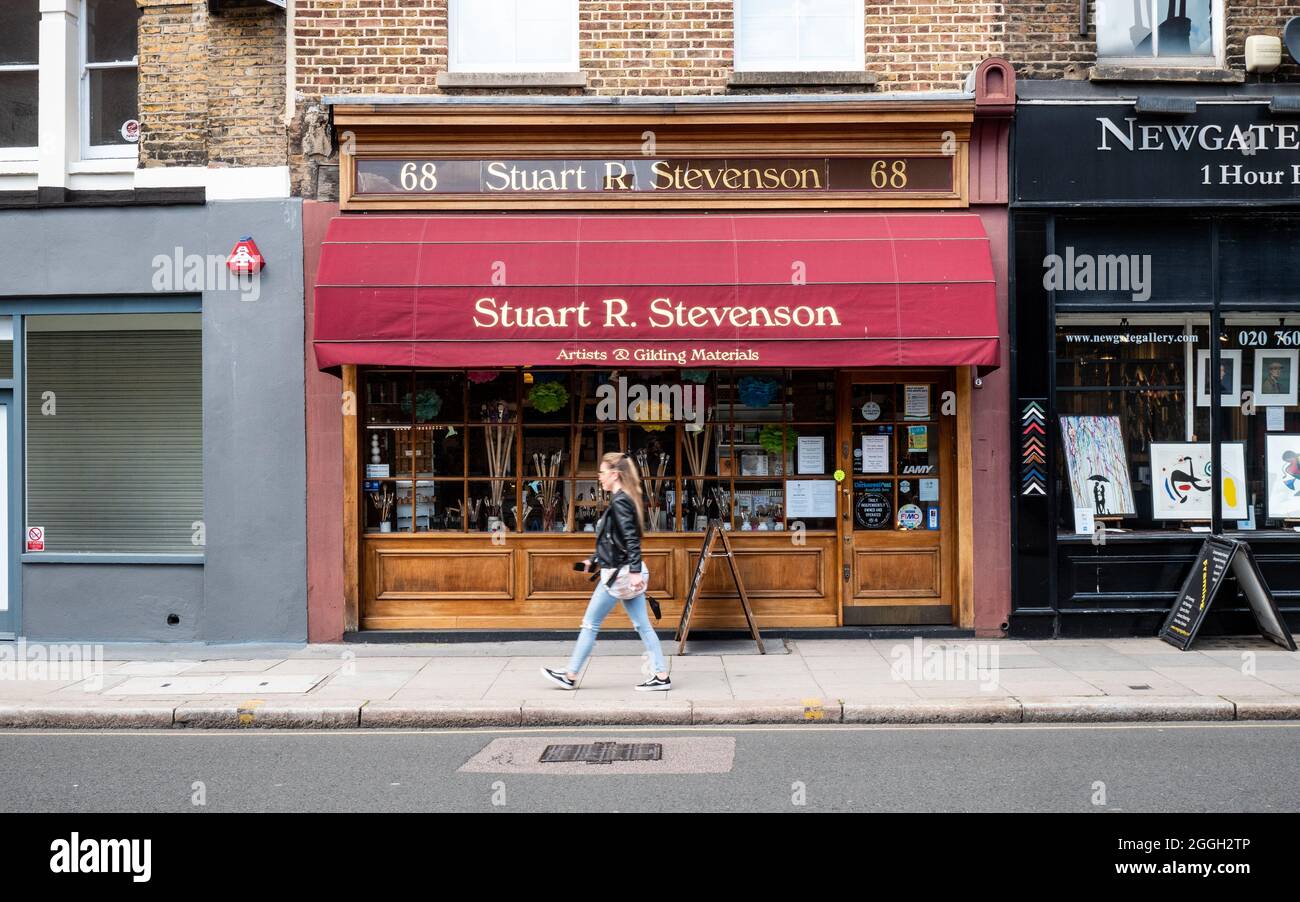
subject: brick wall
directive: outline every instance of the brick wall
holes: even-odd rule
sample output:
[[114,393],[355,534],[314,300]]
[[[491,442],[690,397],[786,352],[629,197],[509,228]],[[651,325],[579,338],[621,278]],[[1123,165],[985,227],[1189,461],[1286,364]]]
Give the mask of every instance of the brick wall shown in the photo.
[[[320,118],[319,100],[328,95],[393,94],[427,95],[439,93],[436,76],[447,69],[447,0],[296,0],[293,28],[298,115],[291,138],[291,161],[295,174],[295,191],[329,198],[329,191],[317,191],[319,155],[301,153],[305,117]],[[704,95],[728,93],[733,63],[734,21],[732,0],[581,0],[579,7],[579,64],[587,77],[587,89],[555,89],[544,93],[602,95]],[[967,75],[983,58],[1003,54],[1003,3],[986,0],[938,4],[898,0],[865,4],[865,68],[879,79],[873,91],[960,91]],[[519,94],[519,90],[476,90],[488,94]],[[800,92],[847,89],[799,87]]]
[[219,16],[209,16],[207,1],[136,0],[142,10],[139,38],[139,90],[141,114],[141,165],[205,165],[216,163],[243,166],[286,165],[287,137],[284,122],[286,70],[285,14],[276,8],[259,3],[233,4]]
[[[1015,66],[1020,77],[1035,78],[1086,78],[1090,67],[1096,62],[1095,0],[1088,6],[1088,34],[1078,35],[1078,2],[1063,0],[1056,2],[1029,2],[1010,0],[1006,4],[1006,56]],[[1244,72],[1244,39],[1251,34],[1267,34],[1279,36],[1289,18],[1300,15],[1300,4],[1281,4],[1257,0],[1226,0],[1227,63],[1231,67]],[[1300,67],[1290,61],[1284,49],[1284,65],[1271,75],[1247,75],[1248,81],[1261,82],[1290,81],[1300,77]]]
[[[600,95],[639,94],[712,94],[726,91],[733,60],[733,3],[729,0],[629,0],[610,2],[581,1],[580,10],[579,66],[588,74],[588,93]],[[436,94],[435,77],[447,67],[447,0],[297,0],[294,33],[298,87],[309,100],[328,94],[371,93]],[[864,43],[867,69],[879,77],[878,90],[957,90],[977,62],[1002,51],[1002,3],[979,0],[951,5],[902,1],[866,4]]]
[[[1244,56],[1245,38],[1253,34],[1266,34],[1280,37],[1284,26],[1289,19],[1300,15],[1300,3],[1281,4],[1256,0],[1228,0],[1227,29],[1227,52],[1229,65],[1244,69]],[[1294,63],[1283,47],[1283,65],[1271,75],[1247,76],[1252,80],[1264,82],[1292,81],[1300,80],[1300,66]]]
[[641,2],[581,3],[579,10],[579,53],[581,69],[589,73],[589,91],[595,94],[713,94],[725,92],[733,61],[733,26],[732,3],[725,0],[681,0],[677,2]]
[[1004,4],[999,2],[974,2],[933,4],[900,0],[892,2],[866,3],[866,67],[880,75],[879,90],[894,91],[960,90],[967,75],[984,58],[1004,55]]

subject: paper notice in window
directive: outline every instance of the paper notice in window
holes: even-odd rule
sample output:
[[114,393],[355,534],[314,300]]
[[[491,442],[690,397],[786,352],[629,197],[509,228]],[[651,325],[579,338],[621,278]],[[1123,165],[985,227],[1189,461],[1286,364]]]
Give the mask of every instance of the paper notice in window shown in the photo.
[[890,435],[865,435],[862,439],[862,473],[890,473],[889,457]]
[[1092,508],[1084,507],[1079,508],[1075,508],[1075,533],[1079,535],[1092,535],[1095,530],[1095,512]]
[[786,516],[790,521],[801,517],[814,518],[828,518],[836,516],[836,483],[831,480],[791,480],[786,483]]
[[928,419],[930,415],[930,385],[907,384],[904,388],[904,398],[905,418],[912,419]]
[[907,444],[909,453],[919,453],[928,452],[928,426],[907,426],[908,443]]
[[797,441],[797,472],[801,474],[820,475],[825,473],[825,439],[821,436],[800,436]]
[[1272,432],[1285,430],[1285,407],[1271,406],[1266,408],[1267,431]]

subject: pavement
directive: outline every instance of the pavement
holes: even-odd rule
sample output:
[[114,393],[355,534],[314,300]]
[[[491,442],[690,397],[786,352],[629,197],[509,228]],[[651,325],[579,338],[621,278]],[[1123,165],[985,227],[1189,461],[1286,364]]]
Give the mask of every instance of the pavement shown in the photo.
[[602,640],[582,673],[577,692],[560,690],[539,677],[540,666],[563,667],[571,642],[262,645],[144,644],[46,645],[28,641],[0,644],[0,728],[385,728],[747,724],[936,723],[1300,720],[1300,656],[1256,638],[1202,639],[1188,652],[1154,639],[1074,640],[767,639],[765,655],[751,641],[692,641],[685,656],[666,641],[673,691],[649,693],[634,691],[646,667],[639,641]]

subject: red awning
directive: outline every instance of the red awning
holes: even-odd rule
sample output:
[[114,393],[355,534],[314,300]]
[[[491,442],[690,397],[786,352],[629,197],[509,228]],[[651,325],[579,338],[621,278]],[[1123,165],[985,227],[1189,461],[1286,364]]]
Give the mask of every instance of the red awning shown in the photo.
[[464,368],[503,366],[816,366],[820,367],[998,365],[998,323],[990,248],[979,217],[965,213],[814,214],[340,216],[332,220],[323,246],[315,295],[315,348],[319,367],[355,364]]

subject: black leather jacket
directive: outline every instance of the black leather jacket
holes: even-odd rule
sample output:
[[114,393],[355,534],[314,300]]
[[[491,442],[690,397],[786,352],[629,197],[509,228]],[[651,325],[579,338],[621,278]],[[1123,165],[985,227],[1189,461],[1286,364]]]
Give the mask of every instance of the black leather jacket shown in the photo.
[[609,506],[597,525],[596,549],[593,560],[600,566],[618,569],[625,565],[629,565],[629,572],[635,573],[641,570],[641,540],[642,530],[635,504],[627,494],[620,490],[614,493]]

